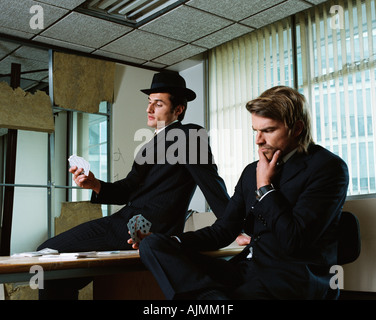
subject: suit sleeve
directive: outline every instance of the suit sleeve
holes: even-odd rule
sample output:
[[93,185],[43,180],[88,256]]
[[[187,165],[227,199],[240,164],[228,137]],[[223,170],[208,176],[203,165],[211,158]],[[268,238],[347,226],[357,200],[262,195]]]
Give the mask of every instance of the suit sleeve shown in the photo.
[[187,165],[187,169],[199,187],[202,191],[210,207],[217,218],[223,216],[229,200],[229,196],[227,192],[225,184],[222,178],[218,174],[215,164],[211,165],[207,165]]
[[213,212],[217,218],[223,216],[230,197],[227,192],[226,186],[222,178],[219,176],[216,164],[214,162],[214,158],[211,152],[210,146],[208,142],[208,136],[206,130],[201,127],[194,129],[200,134],[194,139],[188,138],[187,151],[185,161],[187,169],[203,193]]
[[139,186],[140,182],[140,178],[136,168],[136,164],[133,164],[132,170],[129,173],[126,178],[112,183],[100,181],[101,185],[101,189],[99,195],[92,191],[91,201],[92,203],[109,204],[122,205],[126,204],[129,200],[130,196],[135,189]]
[[244,172],[243,172],[242,176],[236,186],[234,194],[229,201],[223,216],[217,219],[215,223],[211,226],[200,229],[196,231],[188,232],[179,235],[182,245],[194,249],[202,251],[216,250],[232,243],[242,230],[246,214],[246,206],[242,188],[242,183]]

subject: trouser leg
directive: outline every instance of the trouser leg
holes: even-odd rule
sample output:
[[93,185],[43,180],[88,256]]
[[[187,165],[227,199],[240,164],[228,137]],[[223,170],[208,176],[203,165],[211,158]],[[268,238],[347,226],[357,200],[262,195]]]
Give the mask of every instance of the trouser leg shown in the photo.
[[111,216],[102,218],[86,222],[75,227],[47,240],[36,249],[40,250],[44,248],[49,248],[57,250],[60,252],[71,252],[100,251],[120,249],[130,249],[131,247],[125,242],[129,237],[126,229],[124,232],[124,238],[121,244],[112,242],[114,241],[109,241],[108,232],[109,225],[112,218]]
[[193,251],[182,249],[181,245],[176,241],[167,236],[156,234],[152,234],[141,241],[140,246],[140,252],[141,260],[145,265],[153,274],[167,299],[194,298],[201,292],[208,289],[217,289],[221,291],[226,291],[242,282],[242,273],[235,264],[227,261],[206,256]]
[[[131,249],[131,246],[126,243],[126,239],[129,237],[127,233],[124,236],[124,240],[121,244],[108,241],[107,232],[108,234],[108,225],[110,222],[110,217],[106,217],[87,222],[77,226],[46,241],[38,247],[38,251],[44,248],[49,248],[57,250],[60,252],[77,252],[96,251],[119,250],[119,249],[126,250]],[[39,289],[39,299],[43,300],[54,299],[52,300],[63,299],[71,300],[78,298],[78,291],[92,281],[92,278],[73,278],[71,279],[45,280],[44,284],[44,289]]]

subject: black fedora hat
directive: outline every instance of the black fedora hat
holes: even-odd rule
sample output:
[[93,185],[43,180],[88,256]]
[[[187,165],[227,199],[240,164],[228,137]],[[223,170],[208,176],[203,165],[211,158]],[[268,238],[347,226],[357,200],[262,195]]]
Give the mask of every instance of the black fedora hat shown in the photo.
[[146,94],[167,92],[169,93],[178,94],[183,96],[189,101],[195,100],[196,96],[195,92],[190,89],[186,88],[186,83],[183,77],[181,77],[178,73],[168,72],[163,72],[154,74],[152,82],[150,89],[144,89],[140,91]]

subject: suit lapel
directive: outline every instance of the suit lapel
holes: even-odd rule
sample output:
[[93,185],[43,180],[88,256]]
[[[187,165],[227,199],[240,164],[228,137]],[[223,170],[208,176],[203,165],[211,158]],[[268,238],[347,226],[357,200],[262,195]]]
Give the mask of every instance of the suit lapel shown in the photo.
[[277,180],[276,184],[278,183],[280,187],[286,183],[297,175],[304,169],[307,167],[307,163],[308,159],[312,156],[309,155],[296,153],[293,157],[288,160],[283,166],[279,182],[279,184]]

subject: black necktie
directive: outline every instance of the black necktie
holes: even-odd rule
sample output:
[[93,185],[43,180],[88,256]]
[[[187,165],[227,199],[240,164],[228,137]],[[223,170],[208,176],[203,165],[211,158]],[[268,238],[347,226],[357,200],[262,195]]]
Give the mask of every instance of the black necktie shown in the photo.
[[280,182],[280,181],[282,174],[283,168],[285,163],[284,163],[282,159],[281,161],[277,162],[277,171],[273,178],[272,179],[273,186],[276,188],[279,188]]

